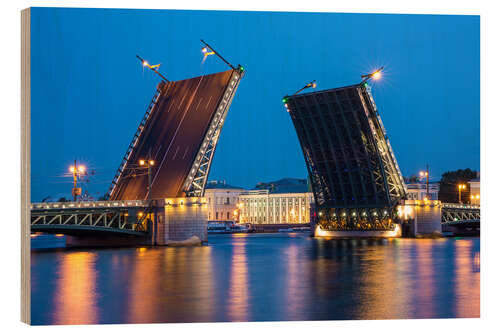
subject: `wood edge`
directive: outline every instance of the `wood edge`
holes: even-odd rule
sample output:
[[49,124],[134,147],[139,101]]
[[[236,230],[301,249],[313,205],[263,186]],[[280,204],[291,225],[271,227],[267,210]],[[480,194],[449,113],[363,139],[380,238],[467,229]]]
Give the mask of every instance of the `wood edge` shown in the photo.
[[30,78],[30,58],[31,9],[28,8],[21,11],[21,114],[21,150],[21,243],[21,321],[27,324],[31,324],[31,316],[30,259],[30,173],[31,169],[30,152],[30,118],[31,94],[30,89],[31,85]]

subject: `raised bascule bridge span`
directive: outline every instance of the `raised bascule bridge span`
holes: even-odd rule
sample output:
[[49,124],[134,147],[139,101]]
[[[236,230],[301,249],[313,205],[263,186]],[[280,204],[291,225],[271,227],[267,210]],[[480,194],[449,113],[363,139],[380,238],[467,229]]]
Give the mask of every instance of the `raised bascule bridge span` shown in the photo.
[[66,234],[72,245],[113,245],[126,243],[139,244],[166,244],[172,241],[183,241],[193,236],[203,241],[207,241],[207,208],[203,196],[212,161],[226,116],[244,72],[243,66],[234,67],[218,55],[232,68],[226,71],[178,81],[169,81],[156,70],[157,66],[151,66],[139,57],[143,62],[162,78],[113,179],[107,195],[110,200],[101,202],[40,203],[32,205],[31,230]]
[[[479,209],[475,207],[466,207],[454,210],[450,205],[432,201],[415,202],[406,199],[407,189],[385,129],[371,93],[371,88],[366,81],[350,86],[285,96],[283,101],[295,128],[302,149],[310,180],[315,201],[315,206],[312,218],[314,222],[312,228],[315,236],[346,237],[400,237],[403,231],[413,236],[442,232],[442,224],[474,223],[479,221]],[[315,86],[314,81],[299,91]],[[476,219],[467,220],[471,213]]]

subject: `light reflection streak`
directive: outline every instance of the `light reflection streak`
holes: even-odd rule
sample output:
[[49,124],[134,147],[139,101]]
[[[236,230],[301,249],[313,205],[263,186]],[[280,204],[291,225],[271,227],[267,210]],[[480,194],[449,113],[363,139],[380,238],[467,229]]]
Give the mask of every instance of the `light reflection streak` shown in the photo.
[[59,275],[57,289],[55,296],[54,324],[64,324],[68,325],[75,324],[87,324],[96,323],[98,319],[98,314],[96,305],[96,301],[98,296],[96,292],[96,273],[95,264],[96,254],[89,252],[76,252],[66,254],[63,258],[58,274]]
[[421,239],[416,241],[416,259],[417,275],[415,288],[418,292],[413,293],[417,303],[422,305],[418,307],[416,317],[419,318],[433,318],[436,312],[435,305],[435,285],[434,276],[433,247],[436,243],[436,240],[430,239]]
[[455,243],[455,299],[456,317],[461,318],[474,318],[480,316],[480,298],[479,294],[480,284],[480,275],[478,268],[479,252],[474,252],[473,245],[470,240],[456,240]]
[[[230,321],[249,321],[248,311],[249,309],[248,300],[248,267],[246,249],[246,240],[234,240],[233,252],[232,254],[230,276],[229,296],[227,313]],[[235,238],[240,238],[240,235],[234,234]]]

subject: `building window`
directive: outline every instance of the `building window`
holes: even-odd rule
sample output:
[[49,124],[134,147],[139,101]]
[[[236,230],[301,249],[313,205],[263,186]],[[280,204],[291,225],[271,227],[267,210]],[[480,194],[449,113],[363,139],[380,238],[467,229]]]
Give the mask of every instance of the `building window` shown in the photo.
[[216,220],[218,220],[218,212],[216,212]]
[[[231,219],[230,218],[230,212],[227,212],[227,220]],[[229,198],[228,197],[228,199],[229,199]]]

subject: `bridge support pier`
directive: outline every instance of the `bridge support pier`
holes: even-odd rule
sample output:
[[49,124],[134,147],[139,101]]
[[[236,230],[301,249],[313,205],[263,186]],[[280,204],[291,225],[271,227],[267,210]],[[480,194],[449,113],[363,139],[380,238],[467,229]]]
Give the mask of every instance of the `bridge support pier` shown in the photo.
[[409,237],[417,237],[435,235],[442,235],[441,216],[442,203],[437,200],[428,200],[424,201],[420,200],[405,200],[403,204],[398,207],[399,216],[404,222],[402,223],[403,235]]
[[164,199],[164,207],[158,207],[156,217],[157,218],[152,236],[154,240],[154,245],[163,245],[196,244],[194,236],[199,240],[199,244],[207,241],[207,226],[208,212],[207,205],[204,198],[194,197],[184,197],[182,198],[174,198]]

